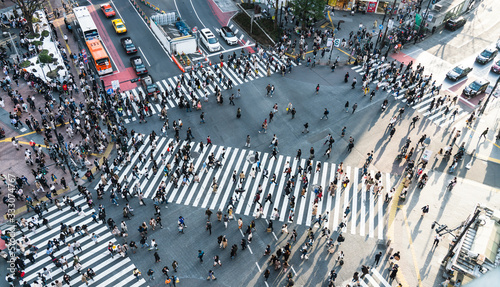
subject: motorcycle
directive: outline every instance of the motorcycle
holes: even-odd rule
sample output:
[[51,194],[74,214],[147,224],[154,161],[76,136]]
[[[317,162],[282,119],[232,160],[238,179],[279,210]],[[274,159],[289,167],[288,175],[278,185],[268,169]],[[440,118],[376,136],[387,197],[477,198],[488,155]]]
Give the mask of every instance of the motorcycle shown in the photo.
[[388,104],[388,100],[387,99],[385,100],[384,101],[381,106],[381,110],[383,113],[386,109]]

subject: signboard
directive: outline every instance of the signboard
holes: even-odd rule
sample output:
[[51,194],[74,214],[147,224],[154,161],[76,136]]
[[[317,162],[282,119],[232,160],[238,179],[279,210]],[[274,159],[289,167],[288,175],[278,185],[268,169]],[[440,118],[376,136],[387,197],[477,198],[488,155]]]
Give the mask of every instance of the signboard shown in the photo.
[[431,157],[431,156],[433,152],[430,150],[426,149],[423,153],[421,160],[425,162],[428,162]]
[[197,25],[196,27],[195,25],[192,29],[192,32],[195,33],[198,31]]
[[367,10],[365,10],[369,13],[371,13],[375,12],[377,6],[377,2],[376,1],[374,2],[369,2],[367,6]]
[[392,29],[394,25],[394,21],[391,19],[389,19],[388,24],[388,28],[391,29]]
[[340,39],[335,39],[334,44],[335,47],[340,47],[340,43],[341,43]]
[[380,26],[379,24],[379,29],[382,30],[384,29],[382,28],[384,28],[382,24]]
[[84,63],[87,64],[88,62],[87,53],[86,55],[86,50],[84,49],[82,49],[81,52],[84,59]]
[[327,41],[327,47],[331,47],[333,43],[333,38],[328,38]]
[[107,94],[110,95],[113,93],[113,89],[111,88],[110,88],[106,90]]
[[114,90],[118,90],[120,88],[120,84],[119,80],[114,80],[112,81],[111,82],[113,91]]

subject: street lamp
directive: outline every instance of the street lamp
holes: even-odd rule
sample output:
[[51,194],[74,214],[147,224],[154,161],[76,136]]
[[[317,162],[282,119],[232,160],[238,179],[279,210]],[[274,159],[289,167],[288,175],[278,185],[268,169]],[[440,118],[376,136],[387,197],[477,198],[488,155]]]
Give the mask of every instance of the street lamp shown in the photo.
[[75,179],[74,174],[68,162],[66,149],[65,149],[63,141],[63,137],[59,132],[58,134],[56,128],[53,129],[57,142],[58,142],[62,157],[70,173],[72,181],[76,187],[77,183]]
[[483,114],[490,99],[492,95],[495,91],[497,87],[500,80],[500,76],[499,76],[492,90],[488,96],[481,109],[479,115],[481,115]]

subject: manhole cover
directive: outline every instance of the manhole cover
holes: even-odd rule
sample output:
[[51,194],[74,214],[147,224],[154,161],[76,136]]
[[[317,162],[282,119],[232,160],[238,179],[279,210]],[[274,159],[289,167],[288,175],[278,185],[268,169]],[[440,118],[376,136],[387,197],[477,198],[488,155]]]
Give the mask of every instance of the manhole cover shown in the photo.
[[199,157],[200,155],[200,153],[198,152],[191,152],[190,155],[192,159],[195,159]]
[[248,159],[246,160],[252,164],[254,164],[256,162],[255,159],[255,154],[249,154],[246,159]]

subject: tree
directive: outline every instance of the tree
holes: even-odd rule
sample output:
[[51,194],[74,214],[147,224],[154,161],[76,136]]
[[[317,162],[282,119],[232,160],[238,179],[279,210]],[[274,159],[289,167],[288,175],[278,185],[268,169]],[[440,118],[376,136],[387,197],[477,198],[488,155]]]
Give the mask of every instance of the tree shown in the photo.
[[302,23],[302,27],[303,29],[312,22],[313,19],[319,20],[324,18],[324,13],[325,5],[327,4],[327,0],[292,0],[290,3],[295,15]]
[[22,12],[27,22],[30,32],[33,32],[33,16],[35,12],[35,11],[39,10],[43,8],[42,3],[46,1],[44,0],[12,0],[16,5]]

